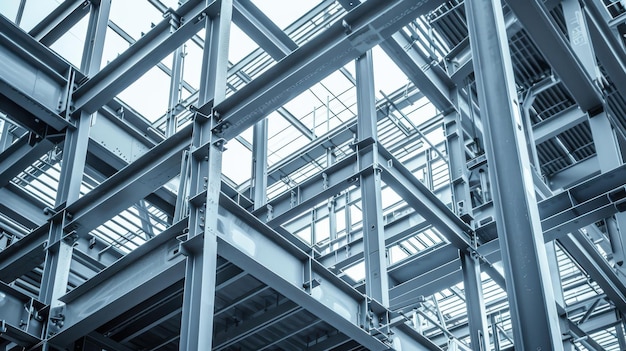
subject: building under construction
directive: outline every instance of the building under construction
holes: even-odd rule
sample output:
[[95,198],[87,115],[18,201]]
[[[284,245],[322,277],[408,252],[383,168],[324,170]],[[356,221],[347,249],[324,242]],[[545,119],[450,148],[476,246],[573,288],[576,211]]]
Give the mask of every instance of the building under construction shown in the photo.
[[131,0],[3,0],[0,9],[0,350],[100,351],[161,350],[281,350],[626,351],[626,165],[626,0]]

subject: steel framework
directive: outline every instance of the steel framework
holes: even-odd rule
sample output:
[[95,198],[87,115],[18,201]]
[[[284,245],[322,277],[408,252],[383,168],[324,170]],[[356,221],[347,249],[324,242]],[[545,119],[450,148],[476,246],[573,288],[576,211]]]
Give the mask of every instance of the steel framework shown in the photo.
[[[369,0],[324,0],[292,5],[306,11],[286,25],[259,0],[136,0],[58,0],[48,12],[29,0],[14,0],[0,7],[0,350],[515,350],[626,350],[624,315],[626,311],[626,75],[626,2],[610,0]],[[139,6],[143,13],[132,13],[123,6]]]

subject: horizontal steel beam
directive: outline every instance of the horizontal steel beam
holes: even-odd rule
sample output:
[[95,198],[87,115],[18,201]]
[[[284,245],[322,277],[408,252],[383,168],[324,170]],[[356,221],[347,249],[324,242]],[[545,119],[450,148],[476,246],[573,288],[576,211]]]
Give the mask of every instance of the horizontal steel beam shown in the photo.
[[464,249],[471,247],[469,234],[472,232],[471,228],[457,216],[423,184],[399,161],[390,153],[379,146],[380,153],[379,157],[380,163],[376,166],[382,168],[382,179],[389,186],[423,217],[442,233],[443,236],[459,249]]
[[283,58],[289,53],[298,48],[297,44],[283,31],[249,0],[239,0],[234,2],[233,10],[233,22],[271,56],[274,60],[278,61]]
[[551,176],[548,181],[552,189],[567,189],[579,183],[592,178],[600,174],[600,168],[597,155],[593,155],[566,168]]
[[34,139],[34,134],[28,134],[23,136],[12,144],[0,154],[0,187],[6,186],[12,179],[31,165],[47,152],[51,150],[53,146],[62,140],[63,136],[49,137],[41,139]]
[[12,287],[0,282],[0,340],[7,340],[23,347],[29,347],[41,342],[41,338],[43,333],[43,327],[47,318],[47,315],[43,304],[27,295],[16,290]]
[[[350,242],[347,237],[345,242],[339,241],[331,246],[335,249],[317,258],[316,258],[322,265],[334,271],[339,271],[355,263],[363,258],[364,246],[362,231],[351,234]],[[425,220],[417,213],[412,213],[385,225],[384,231],[385,235],[385,245],[390,246],[394,244],[418,233],[429,227],[430,223]]]
[[88,14],[92,5],[90,1],[80,0],[68,0],[61,3],[51,12],[28,32],[28,34],[44,45],[49,46],[65,34],[86,15]]
[[[173,13],[168,13],[165,19],[160,22],[130,47],[96,74],[78,87],[73,94],[73,104],[72,109],[76,111],[81,110],[88,113],[93,113],[111,100],[119,93],[135,81],[164,58],[202,29],[205,22],[204,18],[211,15],[217,11],[217,0],[206,6],[204,1],[195,0],[187,2]],[[172,32],[173,26],[178,27]]]
[[559,113],[557,115],[533,125],[533,135],[536,144],[540,144],[548,140],[553,138],[567,130],[579,124],[586,122],[588,119],[588,114],[575,107],[573,107]]
[[224,332],[219,332],[215,333],[215,339],[212,346],[212,350],[219,350],[228,349],[231,345],[235,344],[252,335],[258,331],[267,327],[273,324],[278,323],[289,317],[294,315],[301,310],[301,307],[291,301],[287,300],[272,307],[265,308],[263,312],[250,318],[244,320],[233,327],[228,329]]
[[49,217],[44,212],[45,204],[30,194],[13,184],[8,184],[0,190],[0,212],[14,221],[28,228],[36,228],[46,223]]
[[626,164],[592,178],[548,198],[538,202],[538,206],[545,238],[549,241],[555,239],[606,218],[621,210],[626,197]]
[[[222,257],[227,259],[289,299],[319,318],[332,325],[340,331],[370,350],[386,350],[390,347],[360,327],[363,323],[362,313],[367,304],[365,297],[342,280],[315,261],[310,261],[310,257],[274,231],[260,223],[258,219],[237,205],[231,200],[222,195],[220,203],[222,209],[218,220],[223,231],[218,236],[218,251]],[[413,345],[415,350],[428,349],[410,336],[400,342]],[[380,312],[384,314],[386,310],[381,306],[370,305],[370,309],[375,311],[374,320]]]
[[[268,169],[268,186],[270,186],[292,173],[307,165],[313,160],[323,157],[330,148],[337,147],[342,145],[354,139],[356,132],[356,120],[350,120],[322,137],[317,138],[294,154],[279,161]],[[416,89],[411,92],[405,97],[404,90],[400,93],[390,95],[391,100],[402,99],[398,102],[396,102],[396,106],[401,109],[417,101],[424,96],[423,93]],[[386,101],[377,105],[377,117],[379,121],[388,116],[385,107]]]
[[68,232],[74,231],[79,235],[85,235],[98,226],[156,190],[179,174],[183,150],[188,147],[192,128],[191,124],[159,144],[130,164],[106,180],[84,196],[79,199],[66,208],[67,212],[73,216],[64,229]]
[[357,155],[351,155],[327,168],[322,172],[311,177],[301,184],[297,185],[289,191],[271,201],[266,205],[253,212],[255,216],[265,221],[272,227],[276,227],[283,224],[290,219],[298,215],[322,201],[338,194],[350,186],[358,184],[359,175],[371,169],[371,165],[360,170],[355,169],[357,160]]
[[542,1],[531,1],[509,0],[507,3],[539,50],[564,84],[582,110],[586,112],[595,111],[603,106],[603,100],[599,90],[573,51],[570,45],[554,22],[551,16]]
[[183,279],[185,268],[185,258],[179,253],[179,242],[176,238],[181,235],[188,224],[186,219],[174,224],[170,227],[98,274],[60,298],[66,304],[63,309],[50,311],[53,316],[62,314],[64,319],[63,323],[56,333],[49,338],[50,344],[60,347],[64,347],[80,337],[88,334],[99,326],[118,316],[169,286]]
[[49,231],[49,225],[44,225],[31,232],[23,238],[13,243],[5,249],[0,252],[0,280],[4,282],[9,283],[29,272],[36,267],[40,265],[44,261],[46,252],[45,246]]
[[3,63],[0,67],[0,109],[7,113],[12,120],[29,130],[42,135],[48,132],[60,131],[72,124],[58,114],[66,110],[70,85],[73,79],[72,74],[76,74],[79,79],[81,74],[74,72],[69,64],[40,43],[35,40],[4,17],[0,16],[0,59]]
[[446,114],[456,109],[455,105],[450,98],[450,92],[454,85],[445,72],[430,68],[431,62],[427,62],[416,50],[412,45],[412,41],[408,39],[406,34],[402,31],[392,35],[392,37],[385,40],[380,44],[381,48],[385,51],[412,82],[429,100],[439,110]]
[[[279,62],[253,81],[215,107],[221,118],[215,129],[221,137],[230,140],[331,73],[342,67],[391,35],[417,16],[431,10],[444,2],[439,0],[423,0],[418,2],[395,0],[382,2],[367,2],[360,5],[345,15],[342,21],[338,21]],[[211,114],[211,105],[199,106],[200,113]]]

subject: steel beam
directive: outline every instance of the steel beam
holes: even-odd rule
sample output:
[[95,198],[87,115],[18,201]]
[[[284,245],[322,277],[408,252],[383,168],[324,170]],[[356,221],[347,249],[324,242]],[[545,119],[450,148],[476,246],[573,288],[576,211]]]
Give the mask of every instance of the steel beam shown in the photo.
[[157,236],[144,244],[61,298],[65,305],[57,311],[52,311],[64,314],[64,320],[57,333],[49,338],[49,343],[62,348],[82,336],[88,334],[102,324],[116,317],[167,287],[181,280],[184,275],[184,258],[180,253],[177,237],[182,234],[188,223],[186,219],[174,224]]
[[626,313],[626,286],[622,283],[612,267],[605,260],[590,241],[579,232],[575,232],[575,234],[569,234],[558,239],[562,246],[589,275],[602,289],[609,298],[622,313]]
[[622,97],[626,98],[626,53],[624,50],[624,46],[614,35],[600,12],[605,10],[603,5],[592,1],[584,0],[585,6],[584,8],[586,20],[593,44],[594,50],[603,66]]
[[541,218],[541,222],[546,240],[552,240],[608,217],[616,213],[620,210],[626,196],[624,189],[626,182],[626,164],[580,183],[564,191],[538,202],[539,211]]
[[590,76],[574,53],[571,47],[553,21],[545,5],[540,1],[532,1],[510,0],[506,3],[522,24],[533,41],[562,81],[582,110],[586,112],[595,110],[602,107],[603,101],[600,93]]
[[562,170],[548,178],[549,185],[553,189],[566,189],[576,185],[577,184],[590,179],[600,174],[600,169],[597,155],[594,155],[576,163]]
[[[489,164],[489,173],[505,275],[516,348],[525,349],[558,350],[562,348],[556,308],[551,288],[546,254],[525,140],[514,83],[514,79],[501,1],[471,0],[465,3],[477,85],[484,130],[486,153]],[[545,11],[543,5],[535,2],[508,1],[510,6],[527,28],[535,40],[540,40],[539,36],[551,38],[551,33],[535,33],[535,27],[553,26],[546,14],[533,12],[538,6],[541,11]],[[597,94],[593,85],[587,91],[574,90],[573,94],[585,110],[597,107],[598,101],[589,98],[589,92]],[[528,18],[529,12],[533,15],[533,28],[529,28]],[[580,69],[571,76],[586,73]],[[550,27],[554,35],[558,35],[556,28]],[[572,53],[568,51],[571,59],[576,63]],[[547,53],[552,48],[543,48]],[[563,65],[572,64],[566,60]]]
[[363,169],[354,170],[357,159],[357,155],[351,155],[329,167],[323,172],[311,177],[306,181],[272,200],[265,206],[258,209],[253,212],[257,217],[267,222],[272,227],[276,227],[316,205],[322,201],[336,195],[350,186],[358,184],[360,174],[372,169],[371,164]]
[[275,60],[278,61],[283,58],[288,54],[297,49],[298,45],[282,30],[262,12],[249,0],[238,0],[234,2],[233,22],[241,29]]
[[263,119],[263,120],[254,125],[253,134],[253,149],[252,178],[251,196],[254,202],[254,209],[256,210],[266,205],[267,201],[268,169],[268,163],[267,159],[268,153],[267,145],[268,141],[268,123],[267,119]]
[[[356,132],[356,121],[354,120],[345,123],[328,134],[314,140],[297,153],[278,162],[271,166],[268,170],[268,185],[270,186],[279,181],[290,174],[307,165],[311,160],[315,160],[325,155],[328,148],[340,146],[353,139]],[[417,101],[424,96],[420,91],[416,89],[400,102],[395,104],[401,109]],[[377,106],[377,117],[379,121],[387,116],[383,107],[384,103]],[[404,89],[402,92],[397,94],[393,94],[389,97],[393,100],[404,95]]]
[[[332,325],[340,331],[370,350],[386,350],[390,347],[360,327],[364,322],[362,314],[365,307],[374,311],[374,318],[383,317],[380,313],[385,313],[386,309],[372,302],[368,305],[366,298],[319,264],[284,238],[262,224],[253,216],[222,195],[220,202],[222,210],[219,216],[221,227],[218,243],[220,255],[227,259],[314,315]],[[412,337],[406,337],[401,343],[414,344],[418,342]],[[425,347],[417,345],[415,350],[426,349]]]
[[5,284],[0,282],[0,323],[0,339],[8,340],[24,348],[33,346],[41,342],[43,334],[43,320],[47,317],[43,304]]
[[465,302],[467,310],[471,344],[472,350],[477,351],[489,350],[489,333],[486,316],[486,309],[485,302],[483,298],[483,292],[480,265],[478,259],[468,252],[461,252],[461,262],[462,266],[465,297]]
[[[72,96],[73,102],[73,111],[83,110],[88,113],[92,113],[111,100],[120,92],[194,35],[201,29],[204,23],[203,19],[207,16],[215,15],[218,6],[216,0],[207,6],[204,1],[188,1],[173,13],[168,13],[166,18],[149,31],[129,48],[87,81],[81,84],[74,92]],[[171,32],[172,25],[177,26],[177,30]]]
[[[338,272],[363,258],[364,246],[362,233],[352,233],[352,239],[344,244],[340,244],[335,250],[316,258],[321,264],[330,269]],[[384,229],[385,237],[385,245],[388,247],[422,231],[429,227],[430,223],[417,213],[413,213],[387,224]]]
[[301,311],[301,307],[291,301],[284,301],[276,306],[269,308],[265,308],[263,312],[250,318],[244,320],[240,323],[222,333],[218,331],[215,336],[215,341],[212,350],[221,350],[226,349],[232,345],[237,343],[252,335],[258,331],[273,324],[278,323],[291,316]]
[[60,131],[72,124],[59,114],[67,109],[68,95],[74,72],[69,64],[17,27],[5,17],[0,17],[0,61],[5,62],[0,68],[0,95],[1,109],[5,112],[17,123],[41,136]]
[[89,12],[92,5],[90,1],[78,0],[69,0],[61,3],[51,12],[28,32],[29,35],[44,45],[49,46],[65,34]]
[[450,91],[454,84],[447,75],[442,71],[430,66],[430,62],[428,62],[416,51],[417,49],[412,46],[412,42],[403,31],[399,31],[384,41],[380,44],[381,48],[385,51],[412,82],[429,100],[439,110],[445,114],[457,109],[450,97]]
[[0,280],[4,282],[9,283],[22,276],[41,264],[45,258],[45,252],[44,248],[49,230],[49,225],[44,225],[31,232],[23,238],[15,242],[0,252]]
[[48,217],[44,212],[45,204],[31,195],[25,192],[20,188],[12,184],[8,184],[8,185],[0,189],[0,197],[3,201],[0,201],[0,213],[2,213],[16,222],[28,228],[36,228],[42,225],[47,221]]
[[471,228],[458,217],[444,204],[423,184],[399,161],[390,153],[382,147],[379,146],[379,161],[378,166],[383,170],[382,175],[382,180],[406,201],[413,208],[436,228],[454,245],[458,248],[463,249],[470,247],[470,239],[468,234],[471,233]]
[[6,186],[17,175],[31,165],[52,148],[62,137],[49,137],[37,140],[32,144],[34,134],[28,134],[23,136],[12,144],[5,150],[0,153],[0,187]]
[[[424,0],[417,2],[397,0],[393,1],[364,3],[345,15],[342,21],[337,22],[288,56],[220,104],[216,104],[215,109],[222,118],[215,129],[220,136],[228,140],[235,137],[267,115],[331,73],[342,67],[395,32],[419,14],[424,14],[443,2],[436,0]],[[206,115],[209,111],[209,106],[199,106],[200,111]]]
[[[383,218],[381,169],[375,168],[360,174],[360,186],[363,217],[363,229],[365,276],[365,287],[366,295],[385,306],[389,306],[389,285],[387,271],[387,262]],[[374,69],[371,49],[358,58],[355,63],[357,99],[357,163],[359,168],[364,168],[376,162],[378,153],[377,115],[375,110],[376,102],[374,83]],[[370,146],[369,141],[374,141]]]
[[557,115],[533,125],[533,134],[535,142],[537,145],[549,140],[569,129],[588,120],[587,114],[581,110],[575,107],[573,107],[559,113]]
[[79,235],[85,235],[90,231],[138,201],[144,198],[178,174],[183,151],[188,145],[192,127],[188,126],[156,146],[138,159],[121,170],[65,209],[73,216],[64,229],[68,232],[74,231]]

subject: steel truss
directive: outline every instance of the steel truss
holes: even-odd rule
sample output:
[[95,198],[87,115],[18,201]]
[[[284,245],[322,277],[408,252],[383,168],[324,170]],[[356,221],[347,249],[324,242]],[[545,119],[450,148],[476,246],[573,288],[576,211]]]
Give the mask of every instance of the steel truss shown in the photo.
[[[118,28],[109,20],[111,0],[85,1],[66,0],[27,33],[18,26],[23,6],[13,20],[0,16],[0,109],[3,122],[0,162],[0,350],[136,350],[280,350],[398,350],[575,349],[614,350],[626,348],[622,314],[626,313],[625,247],[626,167],[622,153],[626,144],[625,44],[616,34],[620,15],[594,1],[508,1],[504,9],[500,1],[474,0],[324,1],[283,31],[250,0],[188,0],[175,10],[150,0],[164,17],[114,60],[100,69],[107,30]],[[342,73],[355,89],[354,117],[320,137],[308,123],[289,112],[284,105],[336,71]],[[168,107],[161,124],[148,121],[116,97],[154,66],[166,72],[171,79]],[[308,143],[270,166],[268,116],[276,110]],[[408,78],[406,88],[377,99],[371,49],[379,46]],[[221,173],[229,141],[245,143],[253,155],[249,182],[236,185]],[[49,47],[86,16],[88,25],[80,68],[69,64]],[[183,79],[184,46],[190,39],[203,47],[200,87],[195,89]],[[232,22],[261,47],[237,64],[228,61]],[[404,111],[425,97],[440,113],[417,124]],[[324,12],[329,22],[304,42],[291,34]],[[244,67],[259,57],[273,61],[263,73],[250,77]],[[348,272],[363,264],[364,278],[356,279]],[[321,220],[329,221],[329,233],[316,232]],[[390,192],[400,199],[390,206],[384,202]],[[428,139],[438,130],[444,138],[436,143]],[[171,69],[161,62],[174,52]],[[355,62],[355,78],[344,66]],[[252,127],[252,143],[241,136]],[[183,101],[182,88],[193,93]]]

